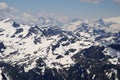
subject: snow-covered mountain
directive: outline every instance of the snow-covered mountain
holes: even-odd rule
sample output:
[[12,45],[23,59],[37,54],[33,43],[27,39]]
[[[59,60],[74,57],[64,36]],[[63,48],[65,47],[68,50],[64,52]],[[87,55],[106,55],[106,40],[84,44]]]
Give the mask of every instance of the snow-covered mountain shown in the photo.
[[35,24],[36,25],[31,26],[17,23],[13,20],[9,18],[4,20],[0,21],[0,80],[120,80],[120,23],[119,18],[102,19],[88,20],[83,21],[77,20],[72,21],[72,22],[60,25],[60,23],[52,19],[45,19],[41,17]]
[[105,22],[109,22],[116,23],[120,23],[120,17],[116,17],[112,18],[108,18],[104,19]]

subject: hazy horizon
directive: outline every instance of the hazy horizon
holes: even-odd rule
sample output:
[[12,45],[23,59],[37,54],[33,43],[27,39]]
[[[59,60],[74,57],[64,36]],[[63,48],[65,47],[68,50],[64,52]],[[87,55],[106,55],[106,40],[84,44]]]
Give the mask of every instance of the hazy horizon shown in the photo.
[[19,0],[0,0],[0,18],[8,18],[8,17],[19,21],[21,20],[23,22],[29,22],[36,18],[40,16],[44,16],[45,17],[50,16],[58,19],[62,21],[66,21],[70,18],[75,18],[84,19],[82,20],[87,19],[103,18],[107,18],[118,17],[120,16],[120,9],[119,11],[120,5],[120,0],[74,0],[76,1],[70,0],[50,0],[52,1],[46,0],[35,0],[37,1],[29,0],[31,1],[27,0],[23,1],[24,0],[17,1]]

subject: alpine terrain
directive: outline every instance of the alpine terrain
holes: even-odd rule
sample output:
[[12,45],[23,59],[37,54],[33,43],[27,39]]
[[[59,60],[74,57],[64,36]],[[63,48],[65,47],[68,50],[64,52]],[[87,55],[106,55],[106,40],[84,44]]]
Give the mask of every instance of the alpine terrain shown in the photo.
[[[84,20],[74,19],[70,21],[67,23],[60,23],[60,22],[53,19],[49,18],[40,17],[38,21],[39,22],[36,22],[32,25],[27,25],[18,23],[15,21],[9,18],[2,20],[0,20],[0,80],[120,80],[120,17],[111,18],[105,19],[100,19],[102,18],[91,20]],[[42,20],[42,22],[40,21],[39,20]]]

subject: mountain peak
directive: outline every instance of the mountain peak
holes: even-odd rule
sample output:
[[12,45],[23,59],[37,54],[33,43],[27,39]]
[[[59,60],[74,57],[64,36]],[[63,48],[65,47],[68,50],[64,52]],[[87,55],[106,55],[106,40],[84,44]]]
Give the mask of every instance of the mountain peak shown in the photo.
[[7,23],[10,22],[8,23],[13,23],[14,21],[14,20],[10,18],[7,18],[2,21],[2,22]]

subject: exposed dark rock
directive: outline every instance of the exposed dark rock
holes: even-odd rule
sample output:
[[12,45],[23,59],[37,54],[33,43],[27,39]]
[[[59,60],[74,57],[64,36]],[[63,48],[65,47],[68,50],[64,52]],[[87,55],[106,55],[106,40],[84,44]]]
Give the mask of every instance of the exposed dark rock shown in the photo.
[[70,51],[72,53],[76,51],[76,49],[69,49],[65,54],[65,55],[69,55]]
[[59,55],[55,58],[58,59],[63,58],[63,56],[61,55]]
[[59,43],[55,45],[52,45],[52,51],[53,51],[61,45]]
[[15,28],[21,26],[15,22],[13,22],[12,26],[15,27]]
[[0,28],[0,32],[6,31],[4,29]]
[[4,46],[3,42],[0,42],[0,53],[4,52],[3,49],[6,49],[5,44]]
[[120,44],[112,44],[107,47],[110,47],[118,51],[120,51]]
[[63,46],[67,46],[71,43],[68,42],[63,44],[61,45]]
[[89,48],[84,51],[83,49],[82,51],[80,52],[84,54],[82,55],[86,55],[84,56],[94,59],[101,59],[105,57],[104,53],[102,52],[104,49],[104,47],[103,46],[99,47],[101,46],[93,46]]
[[[16,36],[15,35],[20,33],[24,31],[22,30],[24,29],[20,28],[15,30],[17,31],[11,36],[12,38]],[[19,38],[21,37],[23,36],[19,36]]]
[[34,37],[34,42],[35,44],[40,43],[41,43],[41,38],[39,36],[38,38]]
[[21,28],[17,29],[18,30],[14,33],[17,34],[23,32],[23,30],[24,29]]

